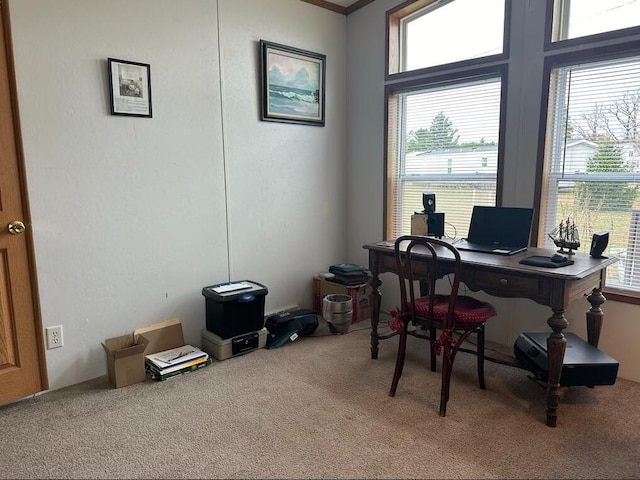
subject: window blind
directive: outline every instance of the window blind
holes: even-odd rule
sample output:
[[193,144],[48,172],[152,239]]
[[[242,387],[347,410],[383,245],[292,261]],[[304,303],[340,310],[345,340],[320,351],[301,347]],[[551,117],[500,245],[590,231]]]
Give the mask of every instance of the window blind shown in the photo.
[[595,232],[609,231],[610,239],[606,255],[618,257],[620,261],[607,270],[607,287],[640,292],[640,204],[639,200],[640,172],[640,56],[635,56],[552,68],[551,75],[545,160],[544,189],[545,203],[541,223],[545,230],[539,232],[539,241],[550,248],[555,246],[548,235],[561,222],[575,222],[580,237],[581,251],[589,251],[591,237]]
[[457,238],[466,236],[473,205],[495,205],[496,199],[501,88],[501,77],[492,76],[448,84],[431,85],[392,94],[388,99],[389,107],[387,166],[387,238],[391,239],[410,232],[410,215],[423,210],[422,192],[436,193],[436,211],[445,213],[445,232],[448,237]]

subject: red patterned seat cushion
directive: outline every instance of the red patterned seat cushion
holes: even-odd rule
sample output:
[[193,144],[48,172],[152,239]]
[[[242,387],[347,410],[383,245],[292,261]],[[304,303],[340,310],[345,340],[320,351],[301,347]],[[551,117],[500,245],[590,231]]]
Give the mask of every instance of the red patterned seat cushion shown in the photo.
[[[468,296],[458,296],[455,304],[454,313],[457,324],[481,323],[497,314],[494,307],[490,304]],[[445,295],[435,295],[434,302],[433,316],[435,320],[440,321],[445,320],[448,310],[449,300],[449,296]],[[415,300],[416,314],[424,316],[428,316],[429,312],[429,297],[423,297]]]

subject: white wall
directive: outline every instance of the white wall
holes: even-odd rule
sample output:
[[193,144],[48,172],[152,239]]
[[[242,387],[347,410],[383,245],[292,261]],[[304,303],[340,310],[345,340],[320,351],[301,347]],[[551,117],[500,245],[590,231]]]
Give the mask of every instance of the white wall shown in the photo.
[[[244,277],[267,285],[267,311],[293,303],[311,304],[311,275],[347,258],[342,235],[346,229],[345,126],[346,17],[296,0],[191,0],[185,3],[166,0],[13,0],[10,5],[19,102],[34,237],[43,326],[64,325],[64,348],[46,351],[50,386],[54,389],[106,374],[103,339],[132,332],[135,328],[173,317],[181,318],[187,342],[200,345],[200,331],[205,325],[203,286]],[[326,128],[260,122],[259,114],[258,42],[261,38],[327,54]],[[151,64],[153,119],[109,115],[107,56]]]
[[[377,0],[347,17],[348,39],[347,103],[349,133],[348,140],[349,241],[348,252],[350,261],[364,263],[368,261],[362,244],[383,240],[384,132],[385,12],[401,2],[397,0]],[[537,149],[537,131],[540,112],[540,90],[538,84],[542,74],[542,57],[533,53],[541,47],[535,43],[540,42],[545,2],[513,0],[512,55],[521,55],[526,61],[516,60],[510,65],[508,95],[517,99],[508,113],[505,152],[505,174],[504,203],[513,206],[532,206],[535,191],[531,179],[535,177]],[[606,316],[599,347],[620,362],[619,376],[640,382],[640,350],[637,346],[640,335],[640,306],[609,301],[602,306]],[[497,307],[499,315],[488,324],[488,338],[504,345],[511,346],[521,331],[549,331],[546,321],[551,314],[551,310],[525,299],[502,299],[474,294],[489,300]],[[573,302],[566,314],[570,324],[568,329],[586,338],[585,313],[590,307],[586,300]],[[390,310],[397,304],[396,279],[393,275],[383,273],[381,291],[383,296],[382,309]]]
[[[232,278],[268,279],[270,305],[281,306],[293,303],[308,304],[311,300],[312,275],[346,259],[346,211],[344,207],[346,200],[346,109],[345,100],[346,78],[346,17],[296,0],[264,0],[242,1],[220,0],[220,25],[225,151],[227,166],[229,213],[229,244]],[[259,39],[326,54],[326,127],[293,125],[259,121]]]

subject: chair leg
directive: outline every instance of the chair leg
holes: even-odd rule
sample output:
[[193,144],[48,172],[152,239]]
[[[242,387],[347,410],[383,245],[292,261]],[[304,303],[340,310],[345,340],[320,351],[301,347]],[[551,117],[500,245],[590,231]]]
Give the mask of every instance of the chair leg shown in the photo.
[[399,380],[402,374],[405,357],[406,350],[407,336],[407,330],[408,326],[406,323],[403,329],[399,336],[399,343],[395,369],[391,387],[389,394],[391,397],[395,396],[396,391]]
[[443,350],[441,388],[440,410],[439,415],[445,418],[446,414],[446,408],[449,397],[450,389],[450,384],[452,368],[452,361],[450,347],[446,345],[443,346]]
[[484,358],[485,336],[485,326],[484,324],[477,330],[477,364],[479,384],[481,389],[486,390],[486,387],[484,373]]
[[430,350],[430,363],[431,371],[436,372],[436,355],[434,346],[436,339],[436,329],[433,325],[429,327]]

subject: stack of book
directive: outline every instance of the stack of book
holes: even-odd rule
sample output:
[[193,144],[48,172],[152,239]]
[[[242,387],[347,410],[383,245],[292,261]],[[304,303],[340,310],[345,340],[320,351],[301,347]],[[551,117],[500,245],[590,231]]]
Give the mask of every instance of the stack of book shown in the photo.
[[371,278],[370,272],[364,266],[353,264],[343,264],[330,265],[329,271],[333,276],[325,278],[329,281],[349,286],[359,286],[368,283]]
[[154,380],[162,381],[168,378],[190,372],[205,367],[211,363],[211,359],[207,353],[196,347],[189,345],[184,346],[152,354],[145,356],[145,368]]

